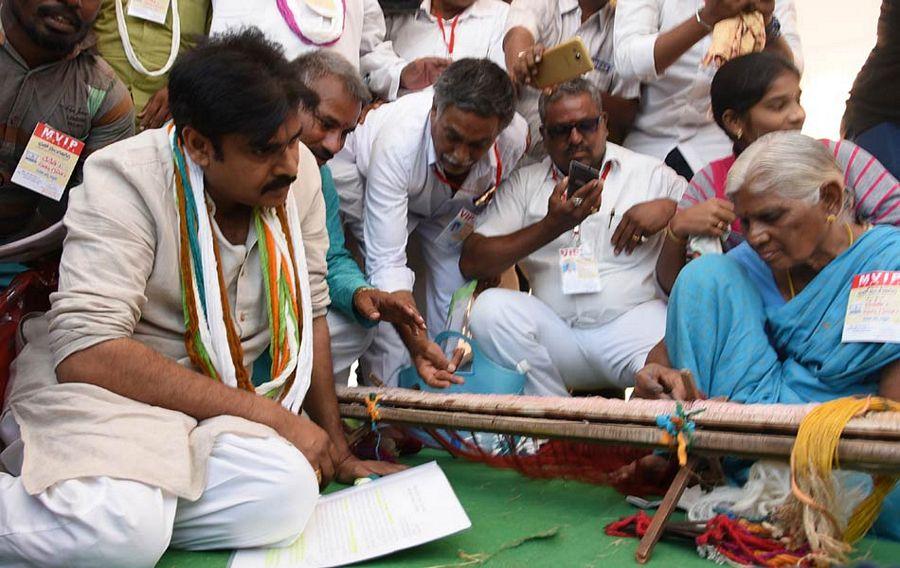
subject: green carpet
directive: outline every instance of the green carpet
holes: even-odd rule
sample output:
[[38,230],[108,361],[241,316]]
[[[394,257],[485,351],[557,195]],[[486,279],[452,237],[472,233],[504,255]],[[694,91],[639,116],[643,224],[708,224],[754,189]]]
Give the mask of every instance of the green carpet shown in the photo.
[[[472,522],[472,527],[466,532],[357,566],[388,568],[431,568],[457,566],[521,567],[537,568],[549,566],[556,568],[582,567],[609,568],[638,566],[633,559],[637,540],[607,537],[602,528],[609,522],[634,512],[621,495],[609,488],[561,480],[533,480],[512,472],[454,459],[441,452],[425,451],[408,462],[413,465],[436,459],[448,477]],[[650,564],[658,566],[709,567],[716,565],[699,558],[690,544],[676,541],[659,543]],[[226,568],[229,553],[195,553],[168,551],[156,568]],[[900,544],[867,538],[858,547],[860,558],[882,566],[898,565],[900,561]],[[495,553],[485,564],[465,563],[459,555],[461,551],[468,554]],[[511,548],[516,541],[555,530],[555,536],[530,540]]]

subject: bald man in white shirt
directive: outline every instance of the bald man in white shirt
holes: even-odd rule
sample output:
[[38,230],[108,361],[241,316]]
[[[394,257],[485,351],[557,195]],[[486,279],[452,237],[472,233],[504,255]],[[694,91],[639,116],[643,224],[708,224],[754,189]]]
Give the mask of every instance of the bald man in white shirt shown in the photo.
[[[372,111],[348,139],[344,149],[331,163],[344,217],[365,251],[366,271],[372,285],[389,292],[412,293],[417,275],[407,266],[407,238],[414,232],[420,237],[427,274],[427,325],[432,336],[444,329],[451,294],[465,282],[457,267],[462,240],[471,232],[475,218],[498,185],[509,176],[527,146],[527,124],[515,113],[512,83],[502,68],[486,59],[463,59],[450,65],[431,91],[408,95]],[[389,385],[397,384],[397,372],[408,358],[405,342],[422,378],[444,384],[459,380],[441,351],[426,338],[404,334],[402,343],[392,327],[381,325],[374,345],[365,358],[367,370]]]
[[[598,92],[587,80],[579,79],[560,85],[552,95],[541,95],[542,132],[549,156],[544,161],[518,170],[498,189],[497,197],[479,218],[475,232],[465,241],[459,267],[466,277],[490,280],[517,262],[531,282],[531,294],[501,289],[486,290],[475,301],[469,322],[472,334],[488,357],[507,367],[527,369],[526,395],[565,396],[572,390],[623,389],[634,384],[634,374],[643,367],[648,353],[665,331],[666,306],[655,284],[655,262],[663,243],[664,230],[687,183],[660,161],[607,142],[606,118]],[[573,160],[597,169],[598,176],[567,197]]]

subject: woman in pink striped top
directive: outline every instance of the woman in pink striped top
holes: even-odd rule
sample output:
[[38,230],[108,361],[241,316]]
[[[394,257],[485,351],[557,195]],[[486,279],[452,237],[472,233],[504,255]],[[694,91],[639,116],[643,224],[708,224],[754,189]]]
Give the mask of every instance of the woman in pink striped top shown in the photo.
[[[770,132],[782,130],[800,130],[805,120],[805,113],[800,103],[800,73],[792,64],[770,53],[762,52],[736,58],[723,65],[716,74],[711,85],[711,100],[714,119],[733,141],[734,154],[712,162],[694,175],[666,231],[667,238],[657,263],[657,277],[662,288],[668,293],[687,258],[686,243],[691,236],[722,238],[725,249],[732,249],[744,240],[732,203],[724,195],[728,173],[740,153],[759,137]],[[863,149],[846,140],[821,140],[830,150],[845,176],[845,183],[855,195],[854,207],[858,220],[874,224],[900,225],[900,184],[876,159]]]

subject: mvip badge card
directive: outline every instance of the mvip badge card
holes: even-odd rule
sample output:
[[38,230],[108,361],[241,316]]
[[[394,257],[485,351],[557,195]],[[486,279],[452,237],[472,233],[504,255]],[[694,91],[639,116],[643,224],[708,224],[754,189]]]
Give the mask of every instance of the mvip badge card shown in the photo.
[[84,142],[57,130],[44,123],[38,123],[11,178],[12,182],[55,200],[60,200],[77,163],[78,159],[84,148]]
[[900,271],[876,271],[854,276],[850,291],[842,338],[842,342],[869,342],[900,343]]

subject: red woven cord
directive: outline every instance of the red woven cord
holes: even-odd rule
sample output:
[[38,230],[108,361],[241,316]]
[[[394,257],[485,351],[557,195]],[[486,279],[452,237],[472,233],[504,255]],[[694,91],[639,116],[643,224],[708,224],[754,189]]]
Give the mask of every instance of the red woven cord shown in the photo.
[[608,536],[639,538],[643,537],[649,526],[652,518],[643,511],[639,511],[638,513],[608,524],[605,528],[605,532]]
[[696,539],[697,546],[710,546],[729,559],[740,564],[773,567],[800,564],[809,551],[808,545],[796,550],[789,550],[782,541],[772,537],[770,531],[761,525],[748,522],[742,519],[732,519],[724,515],[719,515],[707,522],[707,530]]

